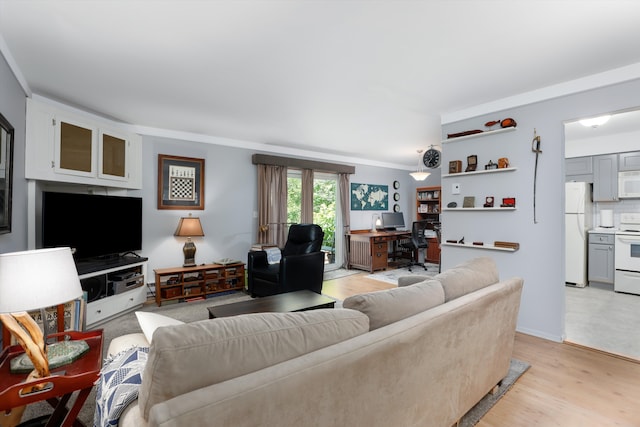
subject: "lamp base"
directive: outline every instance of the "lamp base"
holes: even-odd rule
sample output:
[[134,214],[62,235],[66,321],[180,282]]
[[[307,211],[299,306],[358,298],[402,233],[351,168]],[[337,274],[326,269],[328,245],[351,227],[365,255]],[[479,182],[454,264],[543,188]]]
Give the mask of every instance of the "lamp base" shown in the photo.
[[184,248],[183,246],[184,262],[183,267],[191,267],[196,266],[195,259],[196,247],[194,243],[192,242],[190,236],[185,243]]

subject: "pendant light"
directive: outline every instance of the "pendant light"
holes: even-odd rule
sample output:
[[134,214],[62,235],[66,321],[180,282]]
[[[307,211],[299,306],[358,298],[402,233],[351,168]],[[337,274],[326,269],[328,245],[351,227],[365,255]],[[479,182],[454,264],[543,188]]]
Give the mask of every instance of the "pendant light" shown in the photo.
[[425,172],[421,154],[422,154],[423,150],[419,149],[421,150],[417,150],[418,156],[418,165],[416,171],[409,174],[417,181],[422,181],[426,179],[431,173],[429,172]]

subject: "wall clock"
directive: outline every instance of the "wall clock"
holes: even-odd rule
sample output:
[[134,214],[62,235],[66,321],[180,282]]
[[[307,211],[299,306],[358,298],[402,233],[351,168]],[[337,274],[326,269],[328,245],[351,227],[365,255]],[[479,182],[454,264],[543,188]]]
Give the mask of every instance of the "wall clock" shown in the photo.
[[400,212],[400,206],[398,204],[394,204],[393,208],[394,212]]
[[423,162],[426,167],[431,168],[436,168],[440,166],[441,160],[441,152],[432,146],[423,154]]
[[400,185],[399,180],[398,182],[397,180],[393,182],[393,188],[395,189],[399,189],[400,187]]
[[399,201],[400,197],[399,193],[394,193],[393,197],[394,201]]

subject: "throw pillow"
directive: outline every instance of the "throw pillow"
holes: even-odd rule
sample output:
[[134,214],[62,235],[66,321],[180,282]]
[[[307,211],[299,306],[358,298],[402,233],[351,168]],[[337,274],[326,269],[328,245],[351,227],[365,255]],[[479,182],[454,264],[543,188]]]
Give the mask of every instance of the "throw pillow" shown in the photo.
[[402,287],[356,295],[346,298],[343,303],[343,307],[357,310],[362,312],[368,316],[370,321],[370,331],[403,319],[441,304],[444,302],[444,293],[441,283],[435,280],[426,280],[417,284]]
[[94,417],[94,426],[100,427],[117,426],[121,415],[130,403],[137,399],[140,385],[142,381],[144,368],[147,361],[149,347],[131,347],[106,360],[100,374],[96,388],[96,403]]
[[191,391],[250,373],[340,342],[365,333],[369,330],[369,321],[366,315],[353,310],[337,309],[321,309],[291,313],[259,313],[207,320],[157,329],[155,333],[148,362],[145,369],[145,377],[151,380],[144,382],[140,390],[139,405],[144,418],[148,420],[150,409],[156,404]]
[[493,284],[499,282],[499,275],[495,261],[489,257],[480,257],[469,260],[458,265],[435,276],[434,279],[439,280],[442,284],[445,295],[445,302]]
[[184,324],[182,321],[158,314],[149,312],[136,311],[135,314],[138,320],[139,325],[141,328],[148,342],[151,343],[153,334],[158,327],[175,325]]

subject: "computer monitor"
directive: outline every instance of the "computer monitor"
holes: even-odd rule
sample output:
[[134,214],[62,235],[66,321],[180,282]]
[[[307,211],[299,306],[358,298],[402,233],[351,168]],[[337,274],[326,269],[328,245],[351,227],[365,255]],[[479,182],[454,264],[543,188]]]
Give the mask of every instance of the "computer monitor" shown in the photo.
[[405,224],[403,214],[402,212],[382,212],[382,225],[385,230],[395,230],[399,228],[405,228]]

